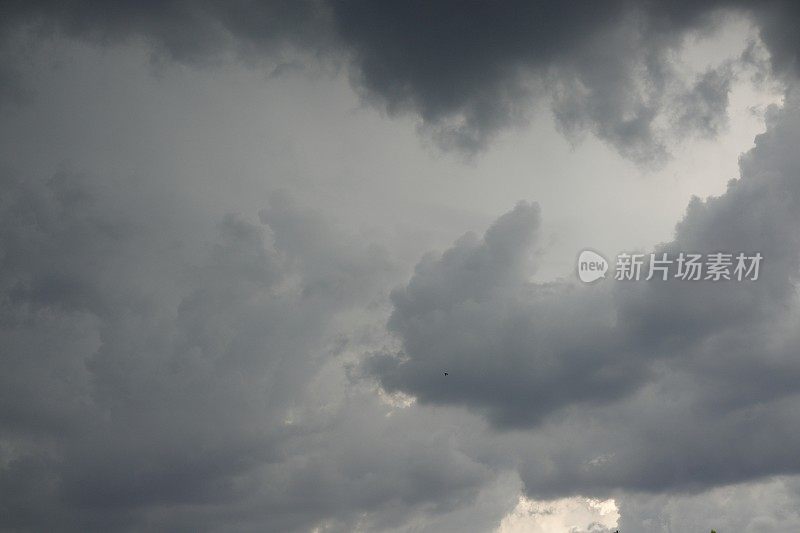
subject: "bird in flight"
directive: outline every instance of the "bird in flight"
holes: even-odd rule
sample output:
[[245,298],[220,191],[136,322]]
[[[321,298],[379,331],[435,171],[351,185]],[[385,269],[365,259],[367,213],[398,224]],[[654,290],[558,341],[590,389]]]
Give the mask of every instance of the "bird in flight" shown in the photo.
[[448,372],[443,372],[444,376],[448,376]]

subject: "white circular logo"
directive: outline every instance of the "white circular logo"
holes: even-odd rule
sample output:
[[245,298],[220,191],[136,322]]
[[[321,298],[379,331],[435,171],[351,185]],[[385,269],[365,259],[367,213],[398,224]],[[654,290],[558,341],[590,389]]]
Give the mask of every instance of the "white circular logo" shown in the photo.
[[579,254],[577,268],[578,278],[585,283],[590,283],[602,278],[604,278],[609,266],[607,260],[599,254],[591,250],[584,250]]

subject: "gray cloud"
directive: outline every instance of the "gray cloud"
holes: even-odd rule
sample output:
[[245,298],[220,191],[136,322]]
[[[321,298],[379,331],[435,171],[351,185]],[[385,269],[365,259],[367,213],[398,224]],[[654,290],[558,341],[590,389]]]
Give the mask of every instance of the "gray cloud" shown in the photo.
[[673,119],[675,130],[689,134],[696,133],[702,136],[714,137],[727,127],[727,117],[728,97],[734,77],[733,69],[730,63],[714,69],[711,69],[700,75],[691,88],[678,97],[679,103],[673,107],[678,111]]
[[669,529],[682,531],[741,531],[747,533],[777,533],[794,530],[800,527],[800,516],[797,510],[798,487],[796,478],[783,477],[751,484],[733,485],[697,494],[675,495],[649,495],[643,494],[626,496],[618,499],[622,518],[619,525],[621,531],[632,530],[647,533],[660,533]]
[[[589,130],[625,156],[643,165],[661,164],[669,155],[669,144],[691,132],[713,136],[725,122],[729,78],[720,69],[706,75],[684,95],[673,59],[686,36],[713,28],[725,13],[738,12],[751,17],[760,28],[762,38],[770,50],[776,74],[793,72],[798,49],[789,36],[797,18],[792,2],[707,2],[669,3],[615,1],[602,4],[535,2],[492,4],[438,2],[434,5],[416,2],[377,6],[368,2],[309,1],[256,3],[247,1],[230,3],[118,3],[66,2],[7,3],[2,33],[9,35],[22,26],[102,43],[114,43],[143,37],[158,55],[190,64],[205,64],[233,56],[254,63],[273,61],[272,68],[298,64],[292,50],[337,62],[351,60],[351,79],[366,99],[394,114],[411,113],[420,118],[420,129],[445,148],[471,153],[484,149],[501,130],[527,122],[537,101],[552,101],[554,114],[563,131],[572,138]],[[661,120],[670,118],[677,106],[677,121]],[[20,92],[6,83],[6,91]]]
[[[530,108],[539,100],[552,100],[554,114],[561,128],[572,138],[587,129],[617,149],[624,157],[645,165],[658,164],[668,157],[669,144],[688,134],[715,135],[725,123],[731,70],[725,63],[703,75],[692,88],[684,89],[674,61],[687,36],[705,33],[730,13],[744,14],[754,20],[771,54],[775,73],[794,73],[799,49],[791,37],[798,13],[791,2],[621,2],[597,4],[553,2],[508,2],[501,5],[484,5],[479,3],[439,2],[435,5],[413,2],[379,7],[366,2],[331,2],[337,33],[355,57],[355,83],[392,113],[410,111],[418,114],[424,127],[441,146],[469,151],[482,150],[502,129],[525,122],[530,116]],[[677,112],[677,121],[665,128],[662,117]]]
[[231,49],[243,54],[260,53],[295,44],[305,46],[324,43],[329,33],[323,20],[324,12],[318,3],[304,0],[296,2],[277,0],[266,2],[254,2],[246,0],[237,2],[206,2],[197,4],[181,2],[116,2],[112,4],[91,1],[49,2],[4,2],[5,29],[10,30],[17,26],[29,26],[41,32],[58,32],[65,35],[104,44],[112,44],[143,36],[154,46],[155,50],[181,62],[202,63],[221,57]]
[[2,361],[0,416],[0,505],[3,527],[21,530],[303,530],[323,522],[330,531],[348,531],[360,523],[384,529],[418,512],[443,513],[472,499],[496,474],[451,445],[448,431],[409,412],[392,417],[371,391],[348,386],[337,353],[362,341],[348,333],[361,321],[358,313],[395,273],[384,251],[339,233],[329,223],[277,196],[262,214],[263,226],[230,214],[219,223],[217,237],[184,231],[189,214],[137,192],[136,186],[63,172],[48,180],[16,180],[10,170],[3,173],[0,288]]
[[377,354],[365,366],[387,390],[413,394],[423,403],[463,406],[483,414],[499,428],[539,427],[523,445],[520,474],[531,496],[552,497],[578,492],[604,495],[615,489],[658,491],[691,490],[783,473],[797,473],[800,465],[791,451],[800,444],[791,428],[797,425],[798,378],[797,293],[800,245],[795,231],[800,213],[795,146],[800,125],[796,96],[792,94],[783,110],[773,110],[768,131],[756,139],[756,147],[742,158],[740,179],[731,182],[724,196],[693,201],[676,229],[675,240],[656,249],[710,252],[717,250],[760,252],[766,257],[760,280],[752,283],[670,282],[613,283],[581,288],[570,282],[540,285],[527,281],[531,273],[524,260],[534,248],[538,209],[524,203],[497,221],[482,239],[467,235],[439,257],[428,256],[419,263],[408,285],[393,292],[394,311],[388,325],[403,342],[399,354]]
[[[720,198],[692,201],[672,241],[657,249],[762,251],[767,259],[759,283],[737,285],[660,283],[582,288],[570,282],[530,283],[540,242],[540,207],[524,202],[496,221],[483,236],[468,234],[443,253],[424,257],[407,283],[385,297],[402,272],[389,251],[338,229],[328,220],[277,193],[261,212],[221,217],[212,232],[206,217],[167,193],[156,180],[122,180],[64,171],[44,180],[7,167],[0,172],[0,451],[0,526],[16,530],[112,530],[353,531],[488,531],[515,503],[519,479],[528,496],[616,495],[623,506],[625,528],[671,520],[669,505],[693,507],[676,494],[798,471],[797,366],[798,178],[797,144],[800,121],[796,96],[790,93],[784,110],[770,110],[768,130],[741,161],[741,175]],[[633,160],[646,163],[665,158],[670,133],[713,135],[724,129],[728,90],[739,68],[730,62],[707,71],[691,82],[678,83],[668,56],[689,32],[713,28],[717,4],[607,4],[570,16],[565,5],[453,6],[368,5],[360,3],[100,4],[6,3],[3,38],[25,27],[105,44],[144,39],[161,56],[196,66],[235,56],[249,62],[270,56],[282,65],[295,65],[294,50],[352,60],[352,80],[368,100],[392,113],[412,113],[443,146],[478,151],[504,128],[524,122],[538,98],[551,97],[561,129],[571,137],[589,129]],[[796,63],[793,4],[775,2],[748,8],[771,54],[772,75],[790,79]],[[797,517],[781,513],[796,503],[796,489],[787,485],[774,506],[762,502],[756,518],[731,514],[720,529],[792,529]],[[23,96],[13,71],[16,56],[0,67],[0,94]],[[405,392],[419,401],[410,408],[392,408],[364,373],[390,393]],[[655,126],[665,115],[672,131]]]
[[537,205],[522,203],[498,220],[481,239],[467,234],[439,258],[427,257],[418,265],[408,286],[392,293],[394,310],[388,327],[402,338],[405,347],[400,357],[384,354],[370,358],[367,369],[380,376],[384,388],[407,392],[426,402],[466,404],[487,412],[492,422],[501,426],[530,426],[561,406],[577,401],[608,401],[626,393],[642,372],[642,366],[616,344],[611,327],[611,307],[602,298],[593,298],[566,284],[533,285],[527,282],[534,237],[540,219]]
[[570,135],[588,129],[618,149],[623,155],[642,163],[662,160],[667,155],[663,133],[654,125],[669,89],[669,81],[673,76],[668,51],[679,47],[682,33],[709,24],[709,6],[673,8],[617,2],[596,5],[553,3],[506,3],[501,6],[438,3],[434,5],[410,3],[378,9],[359,2],[334,3],[334,15],[344,41],[354,50],[357,67],[357,84],[382,101],[390,112],[409,110],[418,112],[424,124],[445,147],[453,146],[469,151],[482,149],[500,130],[529,118],[527,110],[536,99],[553,94],[555,115],[564,130]]

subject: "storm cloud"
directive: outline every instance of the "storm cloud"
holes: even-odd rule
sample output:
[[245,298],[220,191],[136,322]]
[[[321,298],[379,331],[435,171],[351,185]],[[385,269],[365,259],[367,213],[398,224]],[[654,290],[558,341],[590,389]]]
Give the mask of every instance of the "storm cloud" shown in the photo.
[[[481,239],[468,234],[440,256],[422,259],[408,285],[392,293],[394,309],[388,325],[404,342],[399,354],[376,354],[365,364],[387,390],[409,393],[425,403],[459,405],[481,413],[499,429],[542,427],[522,468],[522,477],[532,496],[559,496],[588,488],[646,490],[685,490],[741,481],[779,473],[797,473],[800,465],[791,451],[800,444],[790,428],[796,427],[798,394],[797,277],[800,272],[800,243],[795,231],[800,213],[797,177],[800,171],[794,148],[800,126],[796,97],[793,93],[782,110],[773,109],[768,131],[756,139],[756,147],[741,159],[742,174],[721,197],[692,200],[672,242],[656,247],[657,252],[733,250],[758,251],[767,258],[759,282],[739,284],[670,280],[583,287],[571,281],[543,284],[529,282],[534,263],[524,261],[534,252],[539,209],[524,203],[498,220]],[[542,456],[556,461],[557,468],[542,465]]]
[[[507,2],[316,2],[4,2],[0,8],[0,364],[0,529],[19,531],[502,531],[503,518],[523,507],[518,499],[614,498],[623,531],[663,532],[663,527],[776,532],[796,528],[800,459],[800,341],[797,284],[800,267],[800,99],[797,89],[799,11],[792,2]],[[740,173],[716,196],[691,199],[669,240],[652,239],[646,252],[759,252],[765,257],[759,281],[737,283],[663,281],[578,283],[570,272],[546,282],[536,277],[559,235],[547,223],[598,225],[575,205],[519,196],[489,216],[474,206],[508,185],[513,166],[493,168],[489,180],[461,180],[462,158],[444,158],[458,170],[431,183],[414,182],[402,132],[382,137],[385,122],[403,131],[416,124],[432,175],[441,171],[439,149],[460,151],[474,164],[512,132],[550,113],[554,140],[596,137],[615,165],[591,167],[570,195],[613,195],[616,169],[655,170],[689,142],[712,142],[730,129],[733,87],[751,79],[780,86],[784,100],[764,111],[765,129],[739,159]],[[710,39],[727,24],[744,19],[758,38],[711,64],[688,68],[681,57],[692,40]],[[247,95],[231,64],[262,72],[258,105],[279,107],[281,91],[298,95],[300,104],[260,127],[230,127],[257,115],[230,103]],[[335,115],[301,92],[310,85],[334,102],[336,87],[302,75],[319,67],[355,97],[335,102]],[[357,124],[363,138],[343,127],[356,101],[382,111]],[[139,53],[151,62],[152,93],[132,82]],[[161,98],[172,72],[187,72],[177,98]],[[69,97],[48,103],[44,84],[58,78]],[[372,135],[389,145],[377,156],[359,144]],[[359,164],[372,156],[383,166],[364,179]],[[46,45],[86,47],[73,56],[47,52]],[[318,165],[324,178],[314,182],[298,160]],[[88,73],[87,62],[101,73],[82,86],[68,83]],[[559,187],[563,178],[527,174],[527,179]],[[573,531],[606,531],[607,526],[588,520]],[[122,51],[104,63],[85,51]],[[206,116],[195,118],[213,98],[225,103]],[[230,77],[232,83],[203,86],[198,79]],[[69,105],[92,83],[85,107]],[[406,171],[405,182],[381,189]],[[286,132],[296,126],[303,143]]]
[[[400,419],[384,419],[386,408],[364,391],[349,399],[342,397],[343,376],[327,381],[323,391],[314,384],[321,368],[334,361],[342,342],[332,324],[334,317],[363,303],[393,268],[382,250],[337,237],[317,215],[304,213],[279,194],[262,214],[263,226],[230,214],[219,222],[216,237],[174,234],[183,215],[165,212],[152,199],[93,177],[60,174],[46,180],[19,180],[8,170],[4,176],[3,224],[2,391],[3,465],[1,479],[3,527],[75,530],[141,527],[212,529],[235,526],[213,512],[201,518],[190,509],[222,505],[239,507],[236,527],[277,530],[303,529],[322,519],[350,525],[362,512],[383,507],[398,513],[419,505],[448,507],[451,500],[472,496],[493,475],[485,467],[447,446],[447,432],[421,431]],[[314,254],[322,254],[330,266],[321,269]],[[176,510],[168,516],[158,516],[163,505]],[[343,263],[338,265],[330,250],[337,249]],[[360,433],[361,448],[349,439]],[[384,454],[396,455],[396,461],[383,461]]]
[[[32,29],[39,34],[58,34],[104,44],[143,39],[152,46],[154,57],[195,65],[206,65],[232,58],[270,67],[276,73],[321,60],[336,66],[351,64],[350,77],[365,99],[393,115],[410,114],[419,118],[419,129],[441,147],[471,154],[485,149],[502,130],[526,124],[542,101],[551,108],[564,133],[575,140],[588,130],[633,161],[646,166],[661,165],[670,155],[670,147],[684,137],[716,135],[725,122],[729,84],[735,70],[720,64],[713,72],[697,73],[695,79],[685,79],[676,59],[689,36],[708,34],[728,16],[749,16],[758,26],[777,75],[789,75],[795,71],[799,46],[790,36],[799,16],[793,2],[687,2],[673,3],[616,1],[599,4],[588,2],[507,2],[497,5],[474,2],[408,2],[377,5],[371,2],[303,1],[296,2],[114,2],[7,2],[3,8],[2,40],[10,40],[20,28]],[[3,62],[3,95],[12,96],[24,90],[13,83],[14,59]]]

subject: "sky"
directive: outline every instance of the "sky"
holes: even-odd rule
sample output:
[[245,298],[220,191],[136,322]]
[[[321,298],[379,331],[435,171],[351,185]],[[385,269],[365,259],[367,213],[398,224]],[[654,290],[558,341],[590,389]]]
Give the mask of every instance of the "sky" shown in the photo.
[[[702,531],[778,533],[800,529],[800,302],[796,288],[800,271],[800,121],[798,7],[788,2],[367,2],[363,1],[104,2],[0,2],[0,466],[0,531],[465,532],[593,533]],[[620,253],[722,252],[762,254],[758,280],[616,280],[613,259]],[[576,258],[588,248],[611,263],[607,278],[586,284],[576,274]]]

